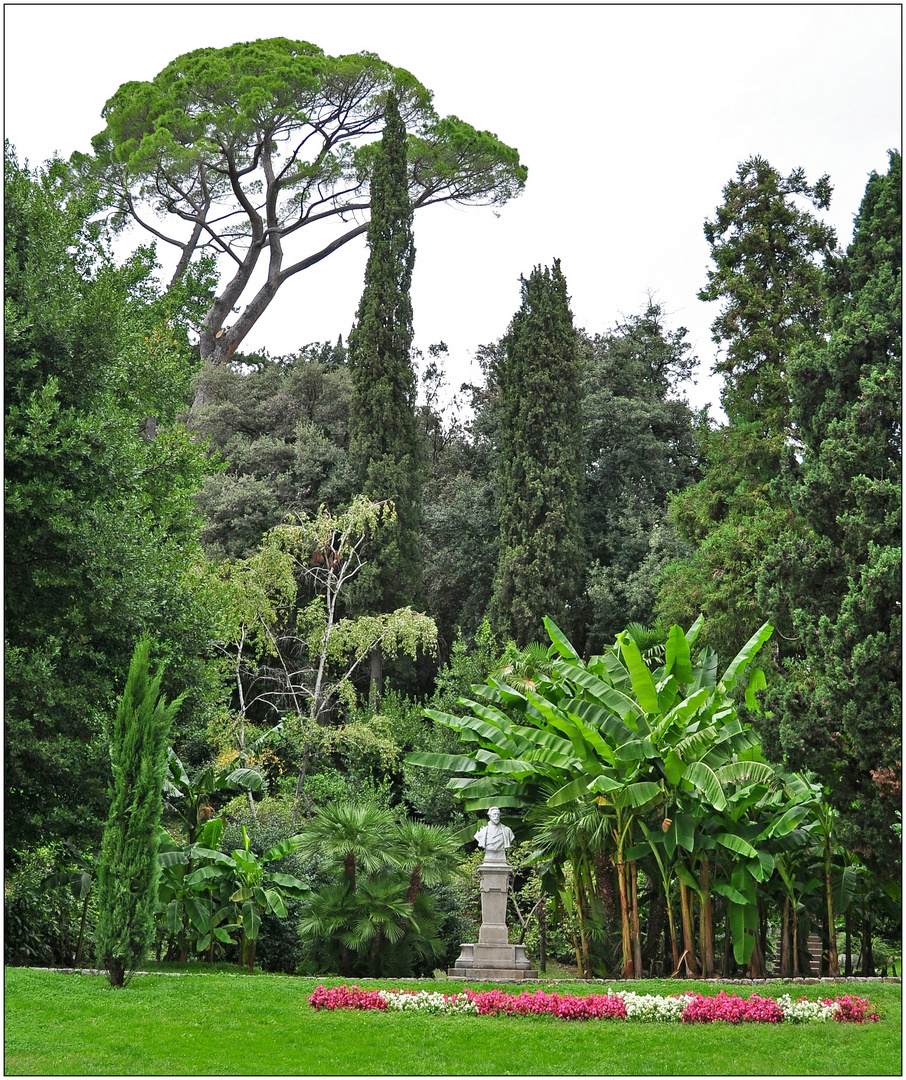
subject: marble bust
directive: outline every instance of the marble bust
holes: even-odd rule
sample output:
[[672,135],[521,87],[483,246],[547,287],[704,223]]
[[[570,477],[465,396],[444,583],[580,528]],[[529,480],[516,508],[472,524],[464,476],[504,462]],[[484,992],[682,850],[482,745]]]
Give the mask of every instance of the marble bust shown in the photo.
[[490,808],[488,812],[489,822],[477,831],[474,837],[478,844],[485,852],[484,862],[506,863],[506,849],[512,845],[514,837],[512,830],[500,823],[500,810],[496,806]]

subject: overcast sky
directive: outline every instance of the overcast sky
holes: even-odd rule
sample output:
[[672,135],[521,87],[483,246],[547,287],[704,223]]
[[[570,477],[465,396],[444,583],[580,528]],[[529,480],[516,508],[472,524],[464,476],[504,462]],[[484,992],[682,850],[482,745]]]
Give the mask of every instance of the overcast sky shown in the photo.
[[[150,80],[177,55],[199,48],[277,36],[307,40],[333,55],[366,50],[410,71],[434,92],[437,112],[459,116],[517,148],[530,173],[524,194],[495,213],[490,208],[429,207],[415,215],[417,255],[413,288],[416,344],[423,349],[442,338],[450,348],[449,381],[455,387],[467,376],[476,346],[499,338],[519,304],[519,276],[560,257],[577,325],[594,334],[643,309],[650,290],[668,313],[668,327],[686,326],[703,370],[688,395],[693,404],[717,403],[719,384],[707,376],[716,353],[708,330],[717,306],[696,300],[710,262],[702,227],[740,161],[761,154],[784,174],[801,165],[811,181],[828,172],[835,190],[828,218],[845,247],[870,171],[887,172],[887,149],[901,147],[901,13],[898,5],[489,5],[6,4],[5,15],[5,133],[23,159],[37,166],[53,154],[89,150],[105,101],[127,80]],[[361,290],[366,252],[363,238],[288,282],[241,348],[267,348],[272,356],[349,332]]]

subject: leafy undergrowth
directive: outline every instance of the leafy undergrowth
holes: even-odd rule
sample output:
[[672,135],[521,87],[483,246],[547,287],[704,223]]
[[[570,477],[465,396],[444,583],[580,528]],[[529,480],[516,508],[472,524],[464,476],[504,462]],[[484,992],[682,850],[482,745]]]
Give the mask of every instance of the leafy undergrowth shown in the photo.
[[[307,1002],[319,983],[338,987],[344,980],[219,972],[138,976],[126,990],[112,990],[104,978],[8,968],[5,975],[6,1075],[618,1075],[900,1075],[901,986],[893,983],[849,983],[845,988],[849,995],[868,998],[881,1023],[747,1024],[744,1038],[734,1024],[565,1023],[550,1014],[523,1017],[455,1015],[382,1011],[315,1011]],[[653,980],[632,985],[635,992],[667,995],[687,990],[713,996],[717,988],[704,982]],[[776,983],[768,991],[772,996],[808,994],[813,1000],[833,988]],[[577,983],[533,985],[547,993],[586,995],[602,988]],[[466,987],[449,980],[410,983],[412,989],[462,992]],[[399,988],[398,979],[361,983],[368,990]],[[501,990],[492,983],[467,984],[474,992]]]

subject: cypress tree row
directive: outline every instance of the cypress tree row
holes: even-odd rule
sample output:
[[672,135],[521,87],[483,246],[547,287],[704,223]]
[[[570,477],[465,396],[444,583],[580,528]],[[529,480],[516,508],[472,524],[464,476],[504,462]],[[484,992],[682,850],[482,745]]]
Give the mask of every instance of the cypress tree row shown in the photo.
[[551,269],[536,267],[528,280],[522,279],[522,305],[510,324],[496,372],[499,394],[499,485],[500,553],[490,614],[494,630],[523,646],[543,636],[543,616],[549,616],[566,634],[574,634],[578,627],[584,566],[582,491],[584,462],[578,343],[559,259]]
[[162,670],[153,678],[149,674],[150,639],[144,637],[133,653],[125,689],[116,713],[110,743],[113,778],[113,798],[103,837],[98,874],[97,954],[112,986],[121,987],[149,950],[154,938],[154,921],[159,873],[157,831],[162,809],[162,784],[167,762],[167,737],[181,697],[166,705],[160,694]]
[[367,234],[370,252],[356,322],[349,338],[349,363],[352,380],[349,456],[360,490],[372,500],[393,499],[398,519],[359,579],[357,592],[362,608],[376,612],[390,611],[413,602],[420,584],[419,538],[421,517],[420,446],[415,414],[416,380],[410,358],[412,338],[412,307],[409,293],[415,257],[412,229],[413,212],[407,184],[407,138],[395,94],[387,94],[385,127],[375,162],[371,186],[372,214]]

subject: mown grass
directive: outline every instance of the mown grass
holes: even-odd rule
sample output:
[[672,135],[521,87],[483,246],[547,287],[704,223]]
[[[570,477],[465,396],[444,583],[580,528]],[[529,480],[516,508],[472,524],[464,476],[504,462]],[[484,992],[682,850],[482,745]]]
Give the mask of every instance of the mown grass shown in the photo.
[[[548,1017],[448,1017],[370,1012],[315,1012],[306,1002],[318,981],[335,986],[345,981],[217,972],[137,976],[126,990],[112,990],[103,977],[6,968],[5,976],[5,1074],[10,1075],[719,1075],[901,1075],[901,986],[889,983],[849,984],[835,987],[770,985],[763,993],[816,997],[840,991],[869,998],[882,1019],[876,1024],[770,1025],[653,1025],[612,1022],[567,1022]],[[715,984],[650,980],[632,986],[641,992],[668,993],[691,989],[714,994]],[[589,993],[607,988],[580,983],[539,985],[565,993]],[[418,988],[462,989],[457,981],[406,983]],[[394,986],[400,982],[361,980],[361,987]],[[468,983],[474,989],[490,989],[491,983]]]

